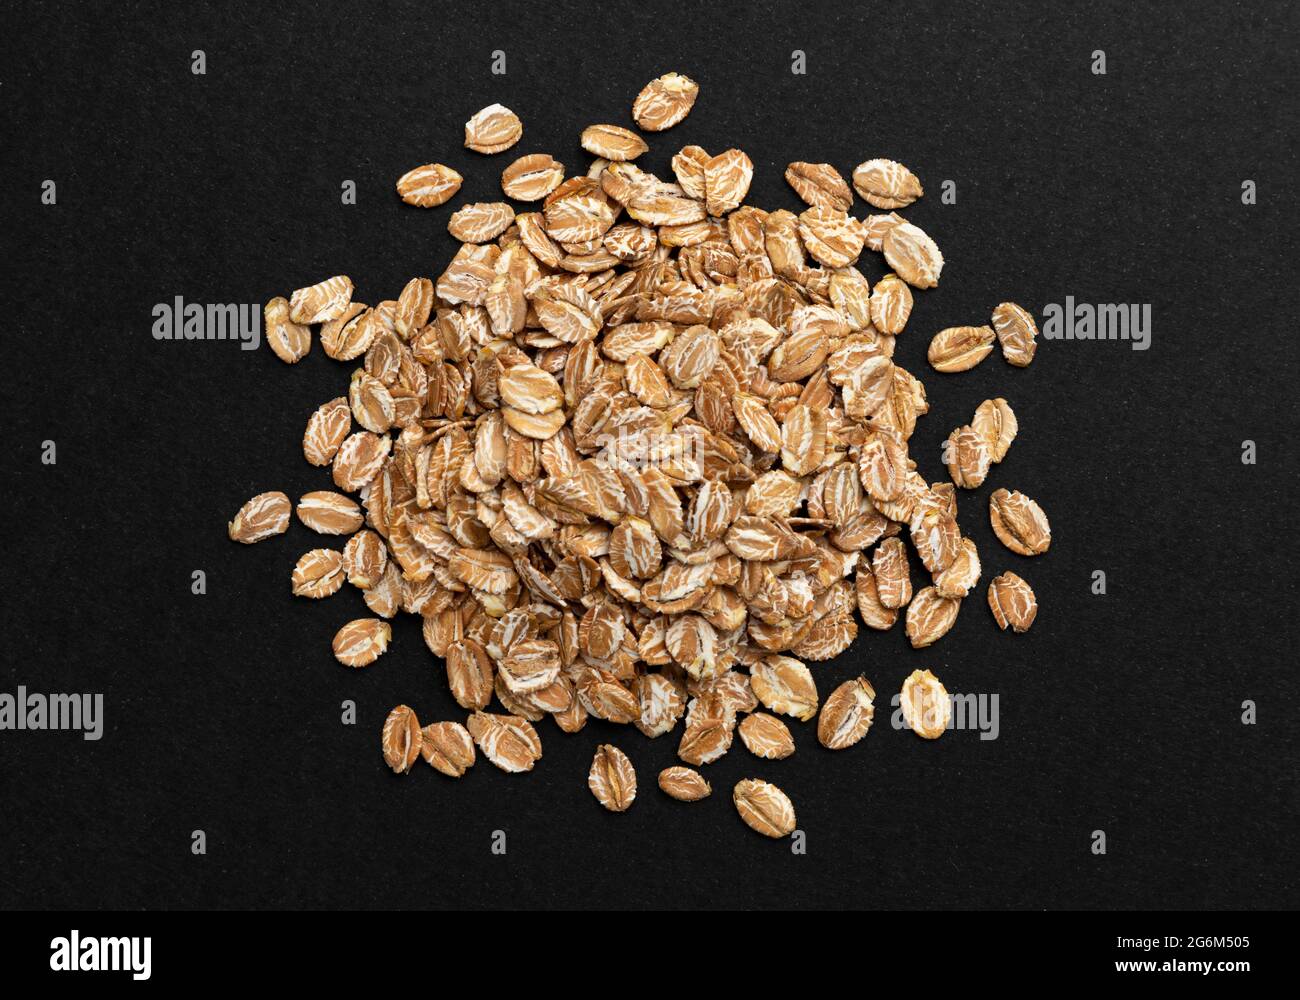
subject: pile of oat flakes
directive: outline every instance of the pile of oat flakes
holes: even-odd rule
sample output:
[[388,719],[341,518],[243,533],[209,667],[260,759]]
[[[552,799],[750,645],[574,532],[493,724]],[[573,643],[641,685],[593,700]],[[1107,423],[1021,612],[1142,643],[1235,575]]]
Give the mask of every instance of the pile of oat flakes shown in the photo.
[[[932,238],[896,213],[923,195],[916,175],[890,159],[867,159],[852,172],[852,187],[831,164],[792,162],[784,176],[808,208],[799,214],[744,205],[754,168],[743,150],[680,149],[668,182],[633,165],[649,146],[637,131],[599,123],[582,131],[581,146],[596,159],[576,177],[547,153],[526,154],[503,169],[500,187],[510,200],[539,204],[523,213],[505,201],[462,205],[447,222],[462,247],[438,279],[412,278],[397,299],[363,306],[340,275],[266,304],[266,338],[281,360],[294,364],[311,350],[313,324],[329,357],[359,363],[346,393],[311,414],[302,445],[308,462],[331,469],[335,489],[305,494],[295,508],[303,525],[347,544],[305,552],[291,574],[294,595],[324,599],[352,583],[375,615],[344,624],[333,640],[334,656],[347,667],[366,668],[386,651],[397,611],[421,614],[426,645],[445,662],[450,691],[469,719],[422,726],[409,706],[395,707],[383,727],[382,752],[394,772],[407,773],[421,756],[446,775],[461,776],[480,752],[505,772],[529,771],[542,755],[541,721],[573,734],[593,716],[660,738],[683,723],[676,765],[659,774],[659,788],[680,801],[702,800],[712,789],[697,769],[727,754],[737,732],[748,752],[771,761],[795,752],[786,718],[816,722],[819,743],[834,751],[857,744],[872,724],[875,690],[860,676],[821,698],[809,663],[834,658],[853,643],[859,624],[886,631],[901,617],[913,648],[941,639],[981,575],[979,553],[957,526],[957,490],[977,488],[1015,440],[1017,419],[1004,398],[988,400],[947,441],[948,482],[927,483],[908,454],[908,439],[928,407],[922,382],[891,360],[917,290],[936,286],[945,261]],[[938,372],[962,372],[982,362],[998,343],[1007,362],[1024,367],[1034,359],[1036,324],[1025,309],[1003,302],[987,325],[946,328],[932,339],[927,358]],[[1046,552],[1051,532],[1041,508],[1025,494],[997,489],[988,510],[996,537],[1020,556]],[[646,85],[631,110],[642,132],[659,133],[686,118],[699,92],[691,79],[673,72]],[[784,837],[795,828],[795,809],[782,789],[758,779],[739,782],[732,797],[741,819],[762,834]],[[930,671],[915,671],[902,686],[903,717],[921,737],[936,738],[949,726],[948,693]],[[602,744],[590,768],[589,788],[605,808],[622,812],[636,799],[636,770],[622,749]],[[230,538],[249,544],[286,531],[294,507],[283,492],[251,498],[229,525]],[[986,595],[998,626],[1024,632],[1037,614],[1030,585],[1010,571],[993,579]],[[465,123],[465,146],[496,155],[518,144],[524,129],[515,113],[493,104]],[[396,184],[404,202],[433,209],[456,195],[462,176],[436,162],[407,172]],[[891,271],[873,287],[854,265],[865,250],[882,254]],[[932,584],[912,593],[908,542]],[[854,215],[855,193],[881,214]]]

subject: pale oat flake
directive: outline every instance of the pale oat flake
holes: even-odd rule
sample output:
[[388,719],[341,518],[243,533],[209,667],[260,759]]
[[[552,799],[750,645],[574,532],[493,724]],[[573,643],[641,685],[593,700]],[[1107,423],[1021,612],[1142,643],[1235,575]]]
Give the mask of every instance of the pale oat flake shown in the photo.
[[942,683],[928,670],[915,670],[904,682],[901,693],[900,704],[904,720],[917,734],[927,739],[937,739],[950,726],[952,709],[951,700]]

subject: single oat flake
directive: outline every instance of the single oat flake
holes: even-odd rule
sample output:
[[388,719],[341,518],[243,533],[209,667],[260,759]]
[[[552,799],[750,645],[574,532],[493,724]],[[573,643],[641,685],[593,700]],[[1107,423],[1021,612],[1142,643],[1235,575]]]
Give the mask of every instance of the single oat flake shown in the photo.
[[274,491],[257,495],[245,503],[227,527],[230,539],[246,544],[251,544],[285,532],[288,527],[292,508],[288,497],[282,492]]
[[464,136],[464,147],[485,154],[494,154],[504,151],[519,141],[523,130],[521,121],[513,111],[499,104],[492,104],[476,113],[465,123]]
[[390,712],[384,723],[382,734],[382,748],[385,761],[395,773],[403,774],[408,773],[421,754],[422,744],[422,733],[415,712],[407,706],[399,705]]
[[625,754],[616,747],[606,744],[597,749],[588,777],[588,785],[596,799],[607,809],[614,812],[625,812],[636,798],[636,775],[632,764]]
[[659,132],[679,124],[690,112],[698,95],[699,87],[690,77],[676,73],[668,73],[647,84],[634,100],[632,114],[638,126],[646,131]]
[[711,795],[711,786],[698,772],[688,767],[680,766],[672,766],[661,771],[658,777],[659,787],[672,798],[686,802],[699,801]]
[[988,591],[988,603],[999,628],[1005,630],[1010,627],[1015,633],[1024,633],[1033,624],[1037,613],[1037,602],[1032,589],[1021,577],[1009,571],[992,579]]
[[776,786],[758,779],[748,779],[740,782],[734,787],[733,798],[735,806],[743,821],[753,830],[771,838],[779,838],[787,836],[793,832],[796,826],[796,818],[793,805],[784,792]]
[[473,741],[466,727],[456,722],[439,722],[424,727],[421,732],[420,752],[426,762],[440,772],[450,777],[460,777],[475,763],[476,755]]
[[[395,184],[406,204],[437,210],[457,248],[433,270],[358,299],[344,274],[269,299],[263,312],[269,349],[298,371],[339,362],[334,397],[285,418],[305,460],[285,473],[299,493],[265,492],[247,501],[227,527],[231,540],[247,544],[296,533],[282,568],[294,596],[338,605],[331,651],[343,665],[369,669],[389,648],[399,614],[418,616],[421,640],[462,715],[421,727],[409,706],[395,708],[383,730],[384,759],[405,774],[419,756],[448,778],[464,776],[481,752],[496,769],[521,774],[538,766],[544,740],[620,725],[631,740],[659,740],[674,763],[656,776],[665,795],[689,803],[710,797],[709,769],[736,751],[778,771],[812,722],[821,748],[840,752],[861,743],[873,723],[875,691],[864,676],[845,680],[829,662],[852,648],[861,630],[902,632],[913,649],[956,642],[955,621],[982,578],[965,491],[994,486],[1021,428],[998,386],[938,452],[924,424],[934,389],[901,363],[919,296],[938,285],[945,263],[936,240],[906,217],[923,190],[915,173],[891,159],[825,164],[811,148],[783,169],[801,210],[769,210],[750,202],[752,185],[771,163],[738,147],[651,143],[689,114],[700,89],[688,76],[670,72],[647,84],[631,105],[637,131],[615,123],[585,126],[582,163],[565,165],[546,152],[517,152],[471,178],[435,161],[405,172]],[[937,315],[926,357],[937,372],[968,371],[999,347],[1012,366],[1031,362],[1038,332],[1028,311],[1003,301],[984,327]],[[1046,514],[1025,495],[997,487],[989,497],[989,522],[1000,543],[1021,556],[1041,555],[1051,544]],[[744,823],[772,838],[795,830],[794,806],[777,786],[754,778],[734,785],[732,800]],[[637,776],[625,751],[602,741],[589,768],[588,787],[604,808],[624,812],[634,801]],[[946,690],[928,671],[916,671],[904,685],[904,718],[921,735],[935,739],[948,726]],[[524,130],[517,114],[494,103],[465,122],[465,147],[489,156],[517,146]],[[1026,581],[1006,572],[990,581],[986,596],[997,627],[1023,632],[1038,607]],[[474,198],[502,198],[448,205],[463,188]],[[671,160],[671,171],[657,176],[647,164]]]
[[1041,555],[1050,547],[1051,531],[1046,515],[1035,501],[1021,493],[998,488],[990,497],[989,506],[990,519],[995,535],[1012,551],[1025,556]]
[[928,670],[916,670],[904,681],[900,698],[900,706],[904,720],[914,732],[926,739],[937,739],[950,726],[952,710],[951,700],[943,684]]
[[402,175],[395,184],[402,201],[417,207],[430,208],[444,204],[460,189],[463,179],[458,172],[441,164],[431,163],[413,169]]

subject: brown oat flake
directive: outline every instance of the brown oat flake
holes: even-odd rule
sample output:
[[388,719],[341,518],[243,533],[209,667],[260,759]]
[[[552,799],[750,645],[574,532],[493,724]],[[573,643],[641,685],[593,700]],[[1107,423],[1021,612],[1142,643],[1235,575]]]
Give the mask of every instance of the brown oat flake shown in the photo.
[[522,201],[537,201],[546,197],[564,181],[565,166],[547,154],[530,154],[517,159],[502,172],[501,185],[504,193],[511,199]]
[[876,285],[871,294],[870,301],[870,319],[876,329],[882,333],[893,335],[903,332],[913,307],[913,297],[909,286],[895,275],[886,273]]
[[387,650],[392,634],[391,625],[380,619],[367,618],[354,620],[343,626],[336,634],[333,641],[333,652],[336,659],[345,666],[359,668],[371,665]]
[[475,762],[476,756],[473,740],[468,731],[463,725],[455,722],[438,722],[422,728],[420,751],[425,761],[441,773],[453,778],[462,776]]
[[954,484],[963,489],[975,489],[982,485],[988,473],[992,460],[992,451],[986,437],[970,425],[955,429],[946,441],[945,450],[949,472]]
[[987,441],[990,449],[992,462],[999,463],[1004,459],[1018,432],[1018,421],[1014,412],[1006,400],[1000,397],[992,400],[984,400],[977,409],[971,426]]
[[635,133],[619,126],[599,124],[590,126],[583,131],[580,141],[583,148],[594,155],[615,162],[623,162],[632,160],[649,150],[648,145]]
[[315,549],[304,554],[295,566],[291,578],[292,591],[293,595],[317,599],[331,596],[341,588],[346,578],[341,554],[335,550],[325,549]]
[[633,102],[632,115],[638,126],[644,130],[655,132],[666,130],[680,123],[690,112],[698,95],[699,87],[697,83],[685,75],[672,72],[653,80],[644,87]]
[[834,750],[844,749],[857,743],[865,736],[874,718],[874,689],[863,675],[842,684],[833,691],[824,704],[819,715],[817,729],[819,742],[826,748]]
[[788,796],[778,787],[760,779],[747,779],[738,783],[733,790],[733,801],[742,820],[753,830],[770,838],[780,838],[790,835],[796,827],[796,818],[794,808]]
[[906,633],[913,648],[923,648],[931,645],[948,632],[955,622],[961,604],[958,600],[942,597],[934,586],[923,588],[916,594],[908,608],[906,616]]
[[451,217],[448,224],[448,230],[452,236],[466,243],[480,244],[495,238],[507,229],[514,220],[514,210],[509,204],[502,202],[468,204],[457,210]]
[[285,363],[293,364],[300,360],[310,352],[311,344],[311,332],[308,326],[290,320],[290,303],[282,297],[276,297],[267,302],[264,308],[264,323],[266,340],[274,353]]
[[988,590],[988,604],[1000,629],[1005,631],[1009,626],[1015,633],[1024,633],[1033,624],[1037,613],[1037,603],[1032,588],[1017,574],[1007,571],[991,580]]
[[886,159],[874,159],[863,162],[856,167],[853,174],[854,187],[860,196],[874,207],[887,210],[906,207],[922,196],[923,190],[920,182],[913,173],[900,163]]
[[1032,316],[1028,311],[1013,303],[1003,302],[993,310],[992,320],[1004,357],[1008,363],[1018,367],[1027,367],[1032,361],[1036,352],[1038,329]]
[[722,216],[736,209],[744,200],[748,193],[754,172],[754,166],[751,160],[741,149],[731,149],[710,159],[704,166],[704,178],[707,212],[712,216]]
[[786,168],[785,179],[800,197],[811,206],[819,206],[847,212],[853,204],[853,192],[840,174],[831,164],[821,163],[793,162]]
[[746,748],[757,757],[770,760],[783,759],[793,754],[795,750],[795,744],[789,729],[782,721],[766,713],[759,712],[748,715],[739,725],[738,732]]
[[385,721],[382,732],[382,749],[385,761],[394,772],[400,774],[408,773],[421,754],[422,744],[422,733],[415,712],[407,706],[399,705],[390,712]]
[[758,700],[771,711],[790,716],[806,721],[816,714],[818,703],[816,686],[811,673],[805,665],[793,656],[769,655],[751,668],[751,683]]
[[525,719],[512,715],[501,715],[478,711],[471,716],[466,725],[475,743],[488,759],[501,770],[511,773],[517,773],[531,770],[542,755],[541,741],[532,725]]
[[1029,556],[1039,555],[1047,551],[1051,542],[1051,528],[1046,516],[1038,503],[1021,493],[999,488],[990,497],[989,505],[990,519],[995,534],[1005,546],[1020,555]]
[[934,336],[928,348],[928,358],[932,366],[940,372],[953,373],[969,370],[979,364],[991,352],[995,336],[993,329],[986,326],[977,327],[965,326],[944,329]]
[[523,127],[521,121],[513,111],[499,104],[492,104],[476,113],[465,123],[464,138],[465,147],[484,154],[493,154],[501,152],[513,146],[522,137]]
[[318,533],[328,535],[341,535],[350,534],[360,529],[364,522],[364,516],[359,505],[345,495],[329,491],[313,491],[301,497],[296,510],[298,518],[305,526]]
[[[936,287],[944,264],[944,259],[933,239],[921,229],[913,224],[903,221],[888,227],[883,236],[882,248],[887,264],[896,274],[910,285],[922,289]],[[868,231],[864,226],[864,241]]]
[[635,770],[627,756],[617,747],[607,744],[598,747],[588,775],[588,786],[601,805],[611,812],[624,812],[631,806],[636,796],[637,786]]
[[311,286],[294,291],[289,301],[290,309],[290,319],[296,324],[311,324],[328,322],[343,314],[350,302],[353,290],[352,281],[346,276],[336,276]]
[[283,492],[274,491],[256,495],[245,503],[228,526],[228,533],[231,540],[247,544],[251,544],[285,532],[288,527],[292,507],[287,496]]
[[662,770],[658,776],[658,784],[661,790],[678,801],[691,802],[699,801],[711,795],[711,786],[699,773],[691,768],[682,766],[672,766]]
[[396,183],[397,191],[403,202],[417,207],[430,208],[444,204],[460,189],[463,179],[457,171],[438,163],[430,163],[413,169],[402,175]]

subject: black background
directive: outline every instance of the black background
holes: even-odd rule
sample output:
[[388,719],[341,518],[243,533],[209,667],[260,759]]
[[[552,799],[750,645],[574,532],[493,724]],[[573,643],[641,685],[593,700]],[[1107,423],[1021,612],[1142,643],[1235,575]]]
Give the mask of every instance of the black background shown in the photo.
[[[550,4],[270,5],[28,5],[8,10],[0,49],[7,359],[2,690],[103,691],[107,732],[98,743],[67,733],[0,733],[0,902],[9,907],[990,907],[994,908],[1287,907],[1295,905],[1296,749],[1294,486],[1296,13],[1293,5],[1099,4],[1064,13],[997,4]],[[366,610],[354,588],[322,603],[291,599],[287,577],[298,554],[323,542],[295,522],[287,535],[249,548],[228,542],[224,525],[251,494],[329,488],[328,474],[302,461],[299,436],[312,408],[343,391],[350,370],[319,351],[294,368],[231,343],[154,341],[150,331],[155,302],[260,302],[339,272],[352,276],[362,302],[394,297],[412,275],[438,275],[454,249],[445,220],[461,201],[499,199],[499,171],[524,152],[549,151],[577,173],[590,161],[576,140],[590,122],[630,125],[630,101],[646,81],[672,69],[701,83],[694,112],[638,162],[663,176],[681,145],[746,149],[756,164],[750,204],[800,209],[781,172],[790,160],[829,161],[846,174],[869,156],[898,158],[920,174],[928,195],[905,213],[935,237],[948,260],[939,289],[921,294],[895,358],[925,381],[932,406],[911,443],[923,475],[941,479],[940,443],[985,397],[1005,395],[1019,414],[1021,435],[982,489],[961,497],[961,528],[979,544],[985,573],[950,634],[931,650],[911,651],[901,632],[865,633],[838,661],[813,667],[821,692],[863,671],[880,694],[874,730],[851,752],[826,753],[803,725],[789,761],[759,762],[739,745],[707,771],[716,793],[696,806],[669,801],[653,785],[677,744],[594,721],[575,737],[541,726],[546,754],[531,776],[504,775],[483,760],[457,783],[423,766],[400,780],[381,761],[378,730],[393,704],[410,703],[425,721],[461,717],[411,615],[395,621],[393,648],[370,670],[345,670],[329,655],[332,632]],[[1118,342],[1046,342],[1025,371],[994,357],[965,375],[940,376],[924,360],[929,337],[942,326],[984,323],[996,302],[1015,299],[1035,312],[1070,295],[1083,302],[1151,303],[1154,339],[1145,353]],[[955,731],[932,743],[891,727],[885,702],[913,668],[932,668],[952,691],[1000,695],[1000,738]],[[746,831],[728,800],[738,778],[774,779],[795,801],[808,855]],[[1031,494],[1052,518],[1053,548],[1033,561],[1005,551],[987,527],[987,494],[1002,485]],[[596,743],[620,744],[638,767],[643,791],[627,815],[602,811],[584,781]],[[983,601],[987,580],[1009,568],[1031,581],[1042,609],[1028,635],[999,634]],[[392,182],[409,167],[437,159],[467,178],[451,206],[423,212],[399,203]],[[522,116],[524,140],[495,158],[462,149],[463,121],[496,100]],[[357,700],[358,725],[339,724],[343,700]],[[57,181],[57,206],[39,204],[43,179]],[[1242,180],[1258,183],[1259,204],[1241,205]],[[1258,702],[1258,725],[1240,724],[1243,700]],[[507,831],[508,855],[490,853],[492,830]],[[1240,462],[1243,439],[1258,442],[1258,465]],[[791,50],[807,52],[807,75],[790,73]],[[492,50],[506,50],[508,74],[491,75]],[[40,464],[43,440],[57,442],[58,465]],[[957,182],[957,204],[940,204],[942,180]],[[190,594],[193,570],[207,572],[208,594]],[[206,51],[207,75],[191,75],[193,49]],[[1106,571],[1108,594],[1090,594],[1095,569]],[[1093,50],[1106,51],[1107,75],[1090,72]],[[208,854],[190,854],[196,829],[207,832]],[[883,264],[868,252],[861,267],[874,282]],[[339,203],[350,178],[359,204]],[[1099,828],[1109,853],[1090,853]]]

